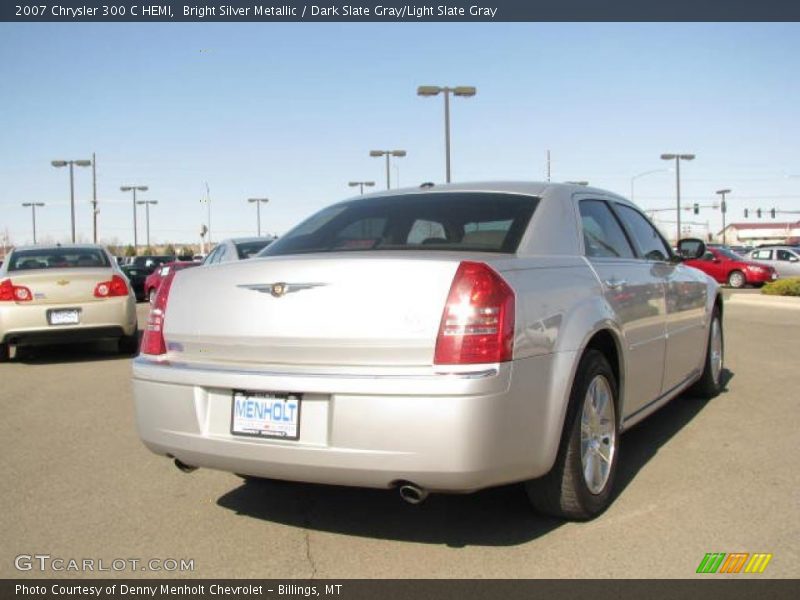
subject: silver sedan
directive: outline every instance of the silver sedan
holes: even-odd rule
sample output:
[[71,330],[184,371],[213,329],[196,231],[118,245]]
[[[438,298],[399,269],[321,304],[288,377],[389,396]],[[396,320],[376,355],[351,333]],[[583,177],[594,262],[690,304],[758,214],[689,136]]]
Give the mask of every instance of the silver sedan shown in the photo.
[[[717,284],[700,271],[685,266],[639,208],[615,194],[589,187],[544,183],[484,183],[434,186],[364,196],[322,209],[271,245],[261,258],[181,272],[158,294],[133,371],[137,422],[142,441],[155,453],[171,457],[183,471],[205,466],[255,477],[396,489],[405,500],[417,504],[430,492],[462,492],[522,481],[535,509],[570,519],[589,519],[603,511],[611,501],[622,433],[686,390],[708,398],[720,392],[723,359],[722,300]],[[705,249],[700,240],[681,241],[682,256],[701,256]]]

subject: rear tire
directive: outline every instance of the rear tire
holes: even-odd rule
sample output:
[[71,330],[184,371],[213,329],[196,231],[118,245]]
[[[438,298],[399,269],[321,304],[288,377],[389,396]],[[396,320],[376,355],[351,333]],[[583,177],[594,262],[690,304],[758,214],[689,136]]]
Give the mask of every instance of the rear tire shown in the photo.
[[743,272],[738,270],[735,270],[730,272],[728,278],[728,283],[730,287],[740,289],[738,288],[743,288],[746,284],[746,278]]
[[120,354],[127,355],[134,355],[138,353],[139,347],[138,331],[135,330],[132,336],[124,335],[118,339],[118,350]]
[[703,372],[699,380],[688,390],[688,394],[706,399],[711,399],[719,394],[722,388],[721,375],[724,364],[724,339],[721,314],[719,308],[715,306],[710,323],[708,340]]
[[601,352],[590,348],[581,359],[571,393],[559,451],[553,469],[544,477],[526,482],[525,487],[531,503],[539,512],[571,520],[588,520],[602,513],[610,504],[619,454],[619,422],[617,407],[618,392],[616,379],[607,359]]
[[0,343],[0,363],[4,362],[8,362],[10,359],[10,351],[8,343]]

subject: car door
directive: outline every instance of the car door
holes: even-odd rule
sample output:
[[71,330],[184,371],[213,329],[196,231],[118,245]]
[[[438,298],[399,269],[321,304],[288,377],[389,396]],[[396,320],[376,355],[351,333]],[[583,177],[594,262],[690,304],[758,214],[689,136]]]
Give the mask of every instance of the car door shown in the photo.
[[648,262],[637,257],[632,242],[606,200],[585,196],[577,202],[582,224],[585,255],[600,280],[605,300],[614,313],[623,335],[624,373],[623,418],[629,417],[660,396],[666,347],[665,330],[665,292],[663,275],[655,271]]
[[[663,279],[665,283],[666,305],[666,350],[661,395],[667,394],[695,375],[705,353],[706,335],[707,280],[696,275],[686,267],[671,260],[672,253],[669,246],[652,223],[639,211],[627,205],[616,204],[615,208],[636,246],[639,254],[647,263],[655,276]],[[716,253],[712,253],[717,261]]]
[[781,277],[792,277],[800,275],[800,256],[792,251],[787,249],[775,249],[775,256],[776,260],[772,264],[778,272]]
[[774,258],[772,249],[759,249],[751,252],[748,258],[753,261],[763,264],[771,266],[777,269],[778,267]]

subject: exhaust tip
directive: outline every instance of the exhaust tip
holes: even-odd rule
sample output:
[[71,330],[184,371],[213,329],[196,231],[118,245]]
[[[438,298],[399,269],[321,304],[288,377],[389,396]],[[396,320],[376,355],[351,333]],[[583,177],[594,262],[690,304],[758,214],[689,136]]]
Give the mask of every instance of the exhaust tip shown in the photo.
[[417,505],[423,502],[428,496],[429,492],[426,490],[412,483],[406,483],[399,486],[399,496],[406,502],[413,505]]
[[174,464],[181,472],[186,473],[190,473],[198,469],[197,467],[191,466],[186,464],[179,460],[180,459],[174,458]]

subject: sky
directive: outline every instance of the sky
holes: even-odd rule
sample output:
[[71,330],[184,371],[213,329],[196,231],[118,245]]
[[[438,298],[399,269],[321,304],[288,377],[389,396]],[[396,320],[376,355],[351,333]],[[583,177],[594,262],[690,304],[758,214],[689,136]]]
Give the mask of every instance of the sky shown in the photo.
[[[695,153],[696,161],[681,163],[681,184],[684,203],[714,204],[716,189],[730,188],[728,222],[744,222],[743,208],[800,211],[800,24],[386,23],[168,23],[0,23],[0,235],[16,245],[32,241],[31,212],[22,202],[45,202],[37,214],[38,241],[68,241],[70,229],[69,170],[51,167],[52,159],[88,159],[96,152],[100,242],[129,244],[133,239],[131,194],[119,191],[120,185],[148,185],[139,198],[159,201],[150,210],[150,242],[198,243],[200,226],[207,221],[206,182],[211,200],[212,240],[256,234],[256,211],[248,197],[270,198],[262,208],[262,233],[281,234],[315,211],[354,194],[347,181],[375,180],[377,189],[385,189],[385,162],[368,156],[371,149],[405,149],[408,155],[394,161],[393,185],[410,186],[445,180],[443,99],[417,97],[417,85],[476,85],[476,97],[451,99],[453,181],[544,180],[549,149],[552,181],[582,180],[629,197],[635,176],[634,201],[646,210],[675,206],[675,175],[659,157],[663,153]],[[92,169],[75,167],[76,226],[79,240],[91,241]],[[702,207],[699,216],[684,211],[681,220],[698,223],[695,233],[721,228],[720,210]],[[665,231],[674,230],[674,212],[655,213]],[[145,243],[145,214],[139,207],[139,244]],[[800,215],[779,215],[776,221],[800,220]]]

